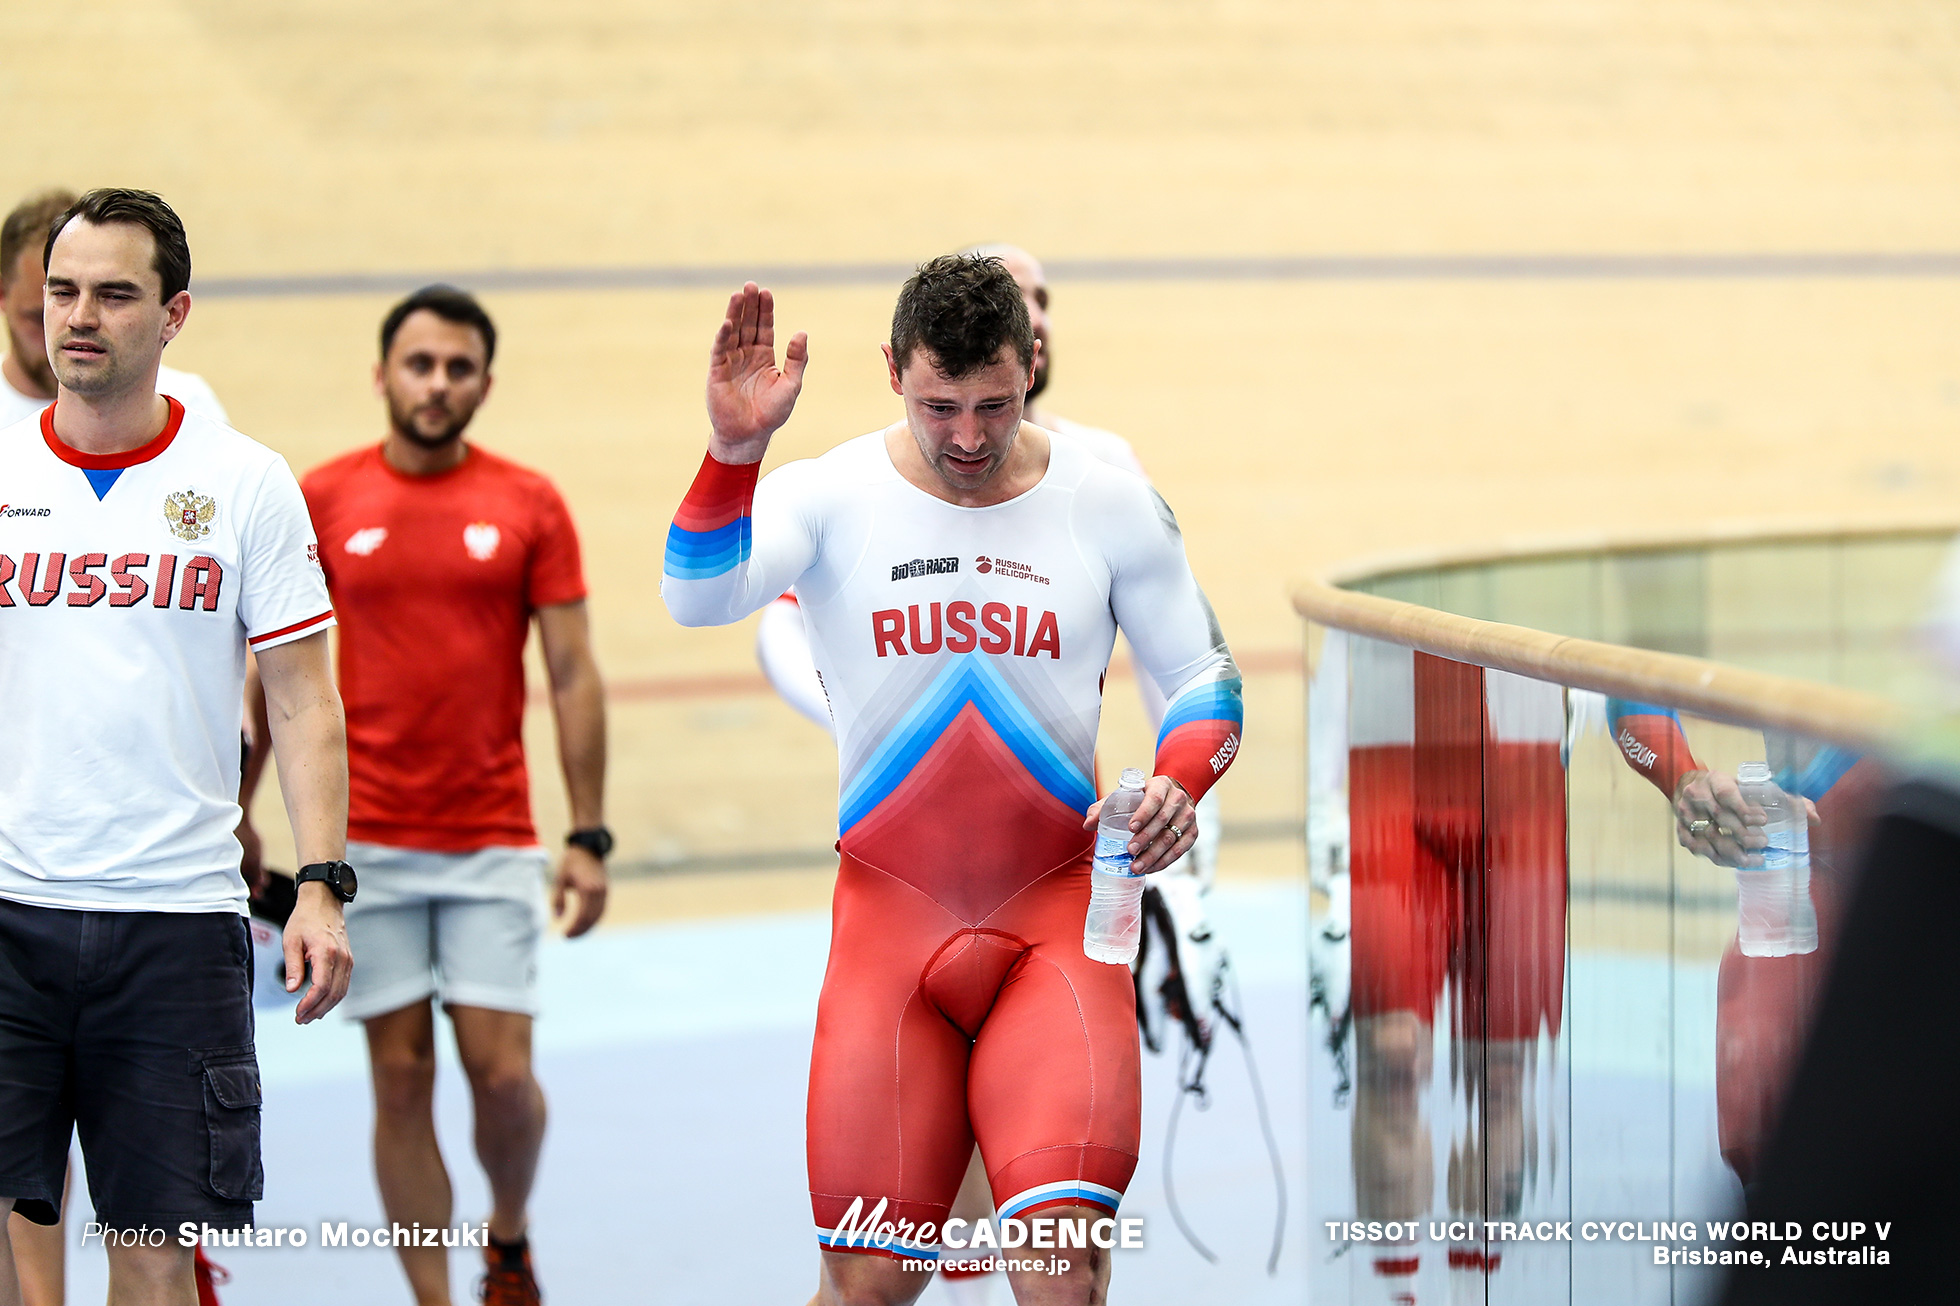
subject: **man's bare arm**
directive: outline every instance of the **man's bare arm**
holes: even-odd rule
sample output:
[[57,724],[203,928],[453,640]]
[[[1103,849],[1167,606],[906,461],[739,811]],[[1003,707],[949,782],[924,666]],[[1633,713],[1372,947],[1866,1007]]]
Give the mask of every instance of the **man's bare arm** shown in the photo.
[[[587,608],[583,600],[539,609],[538,618],[542,649],[550,682],[560,757],[573,829],[590,829],[604,824],[604,783],[606,764],[606,726],[603,684],[591,649]],[[567,846],[562,856],[554,885],[553,915],[565,920],[566,937],[578,937],[598,923],[608,897],[605,863],[581,847]],[[576,910],[566,920],[568,899],[576,894]]]
[[[258,662],[275,762],[301,866],[344,858],[348,799],[346,739],[342,707],[331,676],[327,636],[324,632],[259,652]],[[296,1010],[296,1022],[304,1024],[325,1015],[346,993],[352,965],[342,918],[342,906],[324,883],[303,884],[284,936],[288,991],[298,988],[304,967],[311,966],[313,983]]]
[[262,842],[252,821],[251,808],[271,747],[265,697],[255,656],[248,654],[244,708],[246,719],[246,745],[242,763],[238,799],[241,809],[241,819],[236,831],[243,853],[241,869],[247,884],[255,890],[262,888],[265,882]]

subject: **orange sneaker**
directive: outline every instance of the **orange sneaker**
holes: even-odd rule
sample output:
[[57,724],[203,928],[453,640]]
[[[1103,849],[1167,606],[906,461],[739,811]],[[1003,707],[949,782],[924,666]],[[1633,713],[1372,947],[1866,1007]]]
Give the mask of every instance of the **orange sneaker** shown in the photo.
[[228,1284],[231,1276],[224,1267],[216,1265],[207,1258],[202,1247],[198,1245],[194,1254],[194,1276],[199,1306],[221,1306],[216,1291],[217,1286]]
[[486,1271],[477,1286],[477,1297],[486,1306],[541,1306],[541,1292],[534,1278],[528,1241],[509,1248],[501,1247],[494,1243],[485,1248]]

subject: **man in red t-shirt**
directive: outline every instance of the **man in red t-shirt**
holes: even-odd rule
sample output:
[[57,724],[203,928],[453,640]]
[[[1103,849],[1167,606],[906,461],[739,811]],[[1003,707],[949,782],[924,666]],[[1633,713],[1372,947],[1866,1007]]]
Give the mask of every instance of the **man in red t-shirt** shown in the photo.
[[[318,467],[302,480],[340,625],[339,675],[347,713],[350,774],[349,855],[363,883],[347,929],[360,964],[344,1009],[366,1023],[375,1088],[377,1177],[387,1215],[395,1224],[449,1227],[452,1198],[431,1115],[436,1053],[432,998],[448,1011],[474,1098],[477,1149],[493,1194],[485,1301],[538,1302],[526,1244],[526,1206],[544,1134],[545,1104],[530,1059],[547,856],[534,833],[520,732],[525,700],[523,649],[535,616],[549,677],[573,828],[556,876],[554,908],[574,937],[590,929],[603,911],[610,835],[603,826],[604,710],[600,679],[590,649],[578,542],[565,504],[547,478],[464,442],[463,432],[490,388],[495,326],[469,294],[434,285],[398,303],[383,323],[376,385],[390,413],[387,439]],[[422,1247],[397,1249],[420,1306],[449,1302],[446,1253]]]

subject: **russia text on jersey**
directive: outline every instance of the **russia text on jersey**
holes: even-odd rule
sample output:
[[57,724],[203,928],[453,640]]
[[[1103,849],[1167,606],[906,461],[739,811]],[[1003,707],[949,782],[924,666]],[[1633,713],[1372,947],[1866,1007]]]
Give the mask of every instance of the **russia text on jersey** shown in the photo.
[[[143,573],[153,565],[147,553],[125,553],[111,561],[105,552],[78,554],[25,552],[19,560],[0,552],[0,608],[20,606],[9,586],[13,582],[28,607],[46,607],[65,595],[65,607],[92,607],[106,600],[110,608],[130,608],[148,601],[148,607],[217,612],[225,573],[221,564],[211,557],[196,554],[183,562],[180,581],[177,555],[159,554],[150,576]],[[248,643],[255,648],[274,640],[325,627],[334,617],[330,609],[303,620],[249,638]]]
[[[1614,743],[1633,768],[1653,782],[1662,792],[1672,795],[1684,774],[1703,768],[1688,745],[1678,712],[1674,708],[1609,698],[1607,716]],[[1782,768],[1772,779],[1783,791],[1815,801],[1823,797],[1862,759],[1860,754],[1835,746],[1824,746],[1802,768]]]
[[876,656],[937,653],[943,647],[948,653],[970,653],[977,649],[986,653],[1033,657],[1045,653],[1057,660],[1062,657],[1057,617],[1053,611],[1044,611],[1034,618],[1030,634],[1030,608],[994,602],[978,605],[961,600],[944,605],[936,601],[926,606],[929,611],[922,622],[921,605],[875,611],[870,615]]
[[1224,771],[1238,751],[1243,723],[1243,680],[1236,674],[1193,687],[1168,706],[1157,742],[1157,772],[1175,777],[1189,789],[1193,788],[1185,776],[1197,773],[1206,784]]
[[[63,595],[66,582],[65,604],[72,607],[92,607],[106,598],[110,608],[134,607],[148,598],[151,607],[217,611],[225,572],[214,558],[198,554],[184,561],[179,585],[177,555],[159,554],[150,577],[143,574],[153,561],[148,553],[124,553],[111,561],[105,552],[78,554],[24,552],[19,560],[0,552],[0,607],[18,606],[8,583],[18,586],[20,600],[32,607],[46,607]],[[105,570],[107,579],[94,573]]]
[[1608,724],[1616,746],[1635,770],[1650,780],[1664,793],[1672,795],[1683,775],[1699,768],[1683,732],[1678,713],[1669,707],[1610,698],[1607,707]]

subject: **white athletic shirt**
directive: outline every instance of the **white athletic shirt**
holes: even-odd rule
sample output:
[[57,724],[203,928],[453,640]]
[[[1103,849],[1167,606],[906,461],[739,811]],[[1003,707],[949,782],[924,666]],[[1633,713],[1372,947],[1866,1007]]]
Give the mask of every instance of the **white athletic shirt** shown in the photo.
[[[212,388],[201,376],[160,365],[157,386],[160,393],[179,399],[190,412],[197,413],[221,424],[229,425],[228,415]],[[0,430],[37,413],[49,405],[50,400],[25,395],[16,390],[0,373]]]
[[818,459],[789,463],[755,484],[755,469],[706,461],[669,534],[662,593],[671,613],[684,625],[729,624],[795,587],[836,724],[840,753],[840,827],[844,850],[879,865],[878,847],[898,856],[947,822],[945,802],[983,806],[995,815],[963,845],[976,865],[1057,852],[1056,865],[1081,838],[1081,814],[1095,799],[1093,760],[1103,678],[1118,626],[1171,702],[1158,743],[1156,768],[1200,797],[1237,751],[1242,711],[1240,679],[1208,603],[1190,573],[1175,519],[1146,481],[1096,460],[1078,441],[1053,440],[1047,472],[1036,486],[1006,503],[970,509],[942,501],[907,482],[895,469],[880,431],[844,443]]
[[[764,609],[756,631],[756,654],[759,666],[780,697],[794,709],[830,734],[833,730],[830,709],[811,654],[809,638],[794,593],[787,593]],[[1053,415],[1046,415],[1047,430],[1081,442],[1097,459],[1148,480],[1131,444],[1114,433]],[[1135,679],[1153,730],[1161,721],[1167,703],[1151,677],[1141,674]]]
[[50,907],[178,912],[246,910],[236,826],[246,648],[268,648],[324,630],[333,620],[307,509],[293,475],[277,453],[171,400],[171,419],[156,440],[126,454],[92,458],[56,440],[49,412],[0,430],[0,774],[0,897]]

